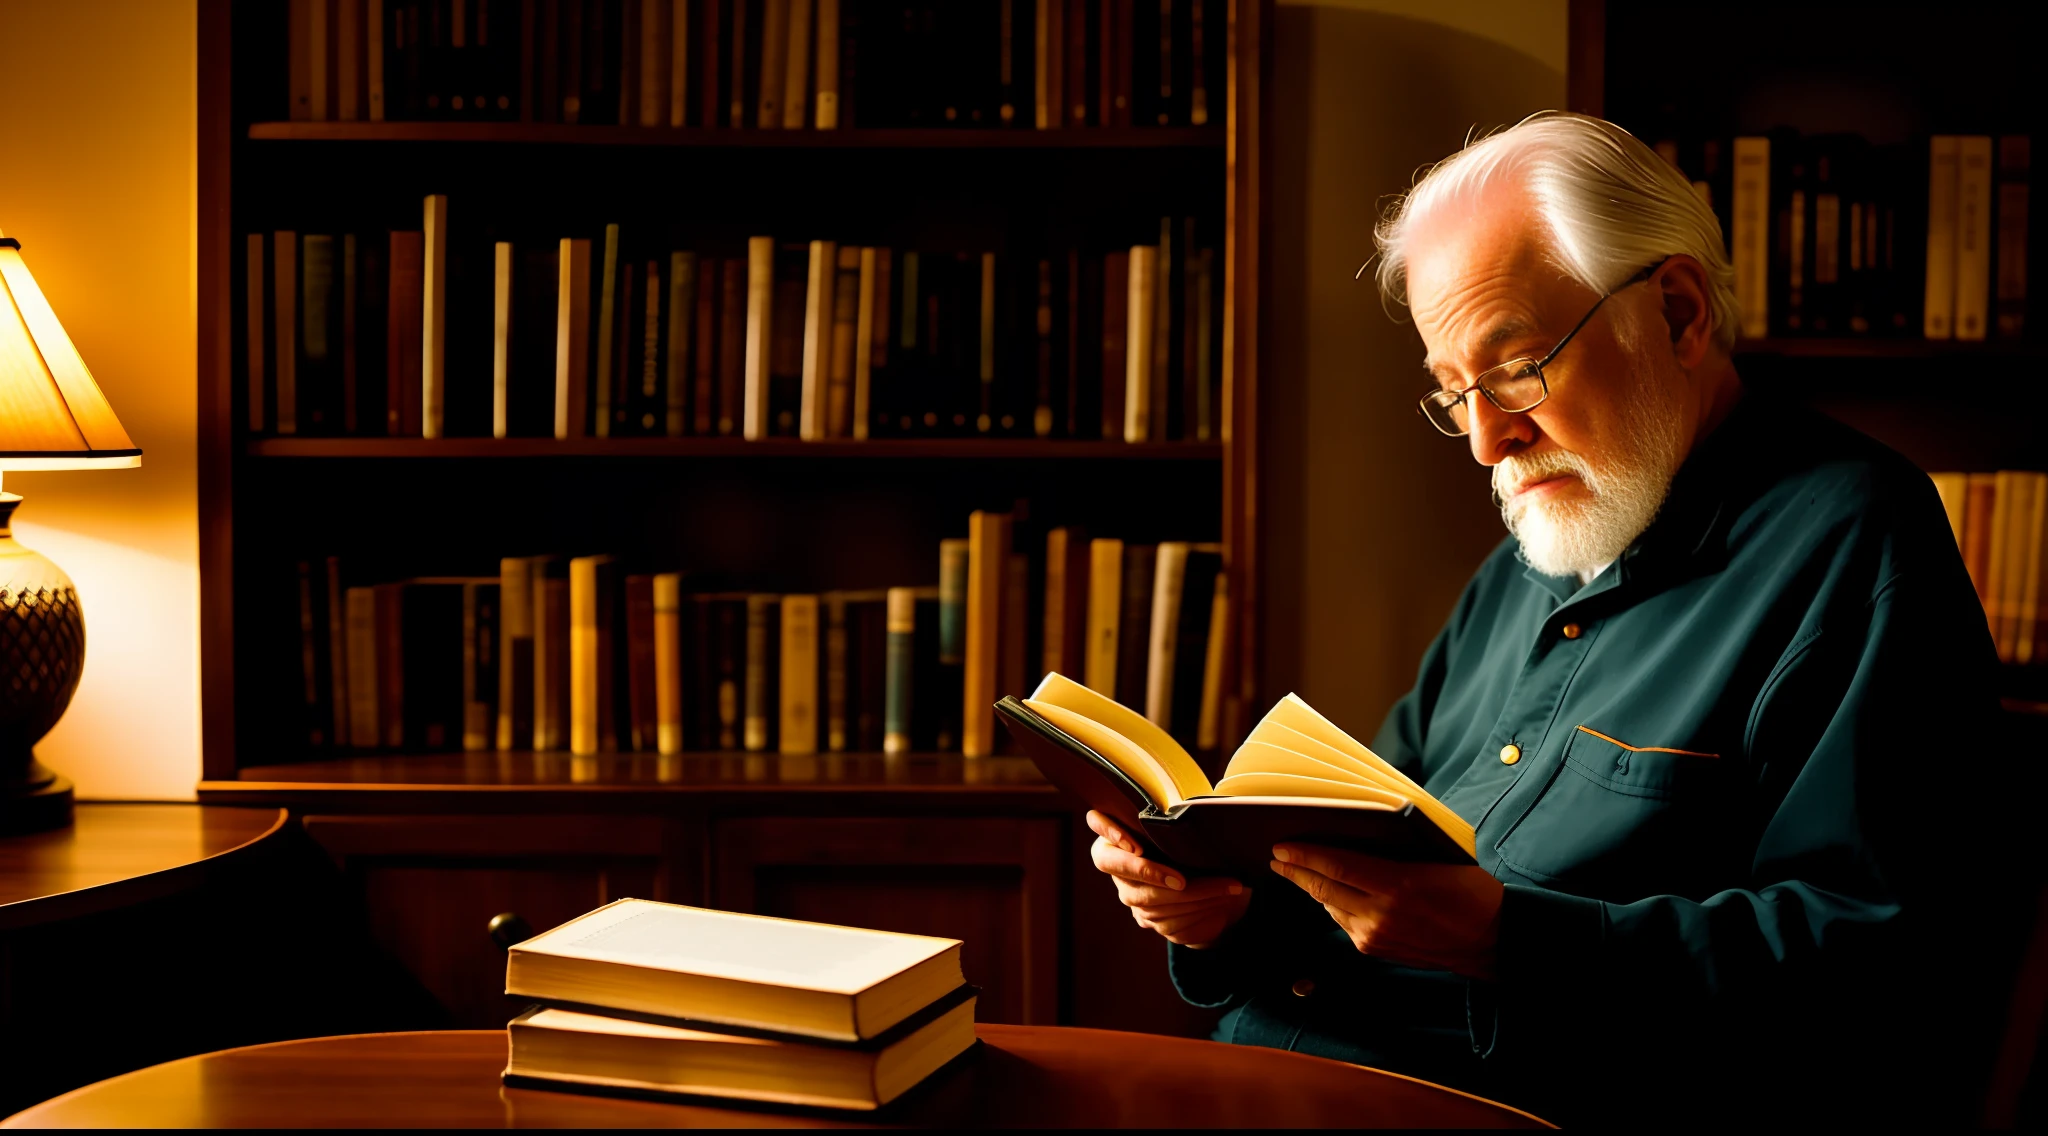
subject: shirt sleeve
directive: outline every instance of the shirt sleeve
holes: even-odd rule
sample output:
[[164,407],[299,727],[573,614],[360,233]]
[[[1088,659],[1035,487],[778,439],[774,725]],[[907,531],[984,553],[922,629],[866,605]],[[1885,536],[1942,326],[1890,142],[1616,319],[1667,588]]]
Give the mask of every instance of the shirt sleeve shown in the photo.
[[[1698,1101],[1700,1086],[1778,1078],[1793,1114],[1837,1121],[1856,1114],[1902,1122],[1917,1108],[1961,1110],[1923,1119],[1972,1120],[1996,1027],[1974,1009],[2000,1005],[2019,935],[2006,913],[2018,907],[2010,858],[1988,838],[2010,824],[1954,791],[1967,782],[1995,790],[1999,725],[1986,627],[1967,582],[1936,572],[1888,579],[1848,626],[1828,626],[1785,661],[1752,712],[1751,747],[1768,813],[1727,819],[1757,831],[1747,886],[1695,900],[1666,895],[1615,904],[1509,882],[1499,925],[1499,974],[1488,1025],[1473,1030],[1490,1063],[1513,1069],[1537,1112],[1546,1087],[1595,1077],[1615,1107],[1666,1108],[1674,1093]],[[1834,1092],[1799,1096],[1799,1084],[1829,1085]]]

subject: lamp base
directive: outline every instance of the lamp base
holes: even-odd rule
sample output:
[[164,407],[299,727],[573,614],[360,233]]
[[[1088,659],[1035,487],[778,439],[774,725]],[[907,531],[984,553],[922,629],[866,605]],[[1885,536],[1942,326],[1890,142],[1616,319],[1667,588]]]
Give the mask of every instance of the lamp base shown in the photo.
[[31,758],[27,767],[27,776],[20,782],[0,786],[0,835],[12,835],[46,831],[66,827],[72,823],[74,792],[73,783]]

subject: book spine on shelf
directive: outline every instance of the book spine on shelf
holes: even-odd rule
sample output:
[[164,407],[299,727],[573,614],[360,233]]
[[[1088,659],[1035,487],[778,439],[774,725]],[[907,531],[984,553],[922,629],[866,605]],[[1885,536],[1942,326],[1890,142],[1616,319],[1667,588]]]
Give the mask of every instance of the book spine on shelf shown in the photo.
[[1992,139],[1988,136],[1965,136],[1959,140],[1957,160],[1957,201],[1954,336],[1961,341],[1981,341],[1986,338],[1990,317],[1993,186]]
[[1770,198],[1771,140],[1766,137],[1741,137],[1734,140],[1734,186],[1731,209],[1733,222],[1732,246],[1737,306],[1740,312],[1740,333],[1745,338],[1760,339],[1769,335],[1770,321],[1768,286],[1770,275]]
[[840,125],[842,28],[841,11],[842,0],[817,0],[816,26],[816,91],[814,115],[816,130],[836,130]]
[[1041,671],[1073,676],[1085,674],[1084,653],[1088,572],[1087,561],[1088,540],[1083,530],[1064,526],[1048,530],[1045,546],[1043,620],[1041,639]]
[[755,76],[759,75],[758,60],[749,57],[747,50],[749,39],[748,31],[750,2],[746,0],[734,0],[729,9],[732,19],[729,31],[729,46],[724,57],[729,84],[728,97],[728,126],[736,130],[747,125],[746,116],[750,103],[748,77],[750,69]]
[[1151,427],[1156,415],[1151,405],[1153,360],[1156,338],[1153,326],[1156,315],[1157,270],[1159,263],[1158,249],[1147,246],[1133,246],[1128,253],[1128,282],[1125,318],[1126,355],[1122,436],[1127,443],[1140,443],[1151,440]]
[[1053,45],[1057,43],[1052,24],[1052,8],[1064,0],[1028,0],[1033,6],[1033,65],[1034,127],[1043,131],[1058,126],[1058,89],[1053,82],[1050,65]]
[[1097,538],[1089,543],[1088,600],[1084,684],[1108,698],[1116,698],[1120,650],[1120,620],[1122,608],[1124,542],[1114,538]]
[[463,690],[462,744],[466,751],[479,751],[491,748],[494,738],[495,696],[502,659],[498,651],[498,624],[502,613],[499,582],[476,580],[463,584]]
[[785,87],[788,56],[788,34],[791,0],[763,0],[761,7],[761,26],[759,80],[754,126],[761,129],[774,129],[782,123],[782,99]]
[[609,61],[616,65],[615,96],[606,103],[617,108],[612,122],[621,126],[634,126],[640,123],[642,46],[642,18],[645,5],[642,0],[618,0],[617,7],[605,12],[606,17],[616,20],[616,33],[607,37],[607,55],[615,45],[617,55]]
[[722,285],[719,303],[717,406],[717,434],[732,435],[742,431],[746,401],[746,360],[754,342],[750,319],[754,305],[750,278],[751,256],[748,260],[728,259],[722,264]]
[[1181,597],[1190,547],[1187,542],[1162,542],[1157,549],[1152,590],[1143,711],[1148,719],[1163,728],[1171,728]]
[[854,611],[845,592],[834,591],[820,596],[822,627],[822,660],[821,665],[823,748],[831,752],[846,752],[852,733],[850,697],[853,693],[850,673],[850,624]]
[[852,437],[855,406],[855,358],[858,346],[861,269],[863,250],[853,245],[837,248],[835,277],[832,287],[830,348],[825,387],[824,433],[826,437],[843,438]]
[[699,284],[695,299],[694,362],[694,379],[691,392],[690,433],[706,436],[719,432],[719,410],[716,394],[718,387],[718,304],[723,281],[723,261],[706,255],[699,262]]
[[1221,569],[1221,545],[1199,544],[1191,547],[1182,570],[1180,598],[1172,617],[1176,620],[1174,659],[1167,681],[1170,689],[1168,719],[1160,724],[1176,737],[1198,744],[1211,661],[1210,640],[1215,619],[1214,602]]
[[1995,491],[1991,516],[1986,593],[1986,610],[1988,623],[2001,662],[2010,662],[2009,641],[2003,638],[2010,584],[2011,545],[2016,544],[2014,516],[2018,512],[2020,471],[2002,469],[1994,475]]
[[882,749],[885,754],[901,754],[912,749],[911,727],[914,692],[917,589],[906,587],[891,587],[887,592],[885,713]]
[[[335,0],[335,24],[336,118],[340,121],[357,121],[362,117],[362,84],[362,10],[365,0]],[[382,0],[367,0],[376,4]]]
[[657,127],[667,124],[672,61],[671,29],[669,22],[672,0],[641,0],[638,84],[638,124],[643,127]]
[[1214,298],[1218,275],[1215,271],[1215,249],[1205,248],[1200,251],[1198,269],[1194,278],[1196,297],[1193,307],[1196,328],[1194,341],[1195,359],[1193,367],[1196,385],[1195,440],[1208,442],[1218,435],[1216,404],[1219,395],[1215,366],[1217,339],[1217,325]]
[[532,558],[531,577],[534,589],[533,633],[534,649],[534,748],[539,751],[565,749],[567,730],[570,641],[570,621],[568,561],[558,556]]
[[830,241],[813,241],[809,243],[806,296],[803,320],[803,343],[799,424],[799,436],[805,440],[821,440],[827,435],[826,390],[831,353],[832,322],[834,309],[833,295],[836,279],[837,245]]
[[615,328],[619,318],[619,225],[606,224],[598,288],[599,299],[596,325],[593,332],[595,340],[595,362],[589,383],[593,402],[592,427],[596,437],[607,437],[611,434],[613,380],[616,357]]
[[664,431],[671,438],[688,433],[694,338],[693,332],[696,319],[699,261],[696,252],[674,251],[671,255],[665,367],[666,388]]
[[264,433],[268,422],[266,388],[266,327],[268,280],[264,234],[257,232],[247,234],[245,270],[246,402],[248,432],[253,435]]
[[1146,702],[1151,639],[1152,594],[1156,577],[1157,545],[1127,544],[1124,550],[1124,571],[1118,647],[1117,701],[1143,714]]
[[1174,0],[1159,0],[1157,29],[1158,56],[1157,60],[1158,96],[1154,118],[1158,126],[1169,126],[1175,117],[1176,88],[1174,83],[1175,57],[1173,38],[1174,16]]
[[302,237],[299,301],[299,359],[295,367],[296,415],[301,431],[316,434],[328,433],[331,425],[329,410],[337,385],[333,312],[335,255],[332,235],[308,234]]
[[804,382],[810,250],[807,244],[793,243],[777,247],[771,308],[773,313],[768,348],[767,431],[770,436],[800,436],[804,399]]
[[1171,383],[1174,341],[1172,333],[1175,285],[1181,252],[1176,246],[1171,218],[1164,218],[1160,225],[1160,241],[1152,274],[1153,317],[1150,327],[1152,338],[1150,370],[1147,438],[1153,441],[1166,441],[1169,437],[1169,420],[1172,398]]
[[393,231],[390,238],[390,271],[387,291],[386,388],[386,431],[393,436],[420,437],[423,291],[424,235],[421,231]]
[[346,590],[347,654],[349,670],[349,738],[354,748],[376,748],[380,739],[379,685],[376,625],[376,591],[370,587],[353,587]]
[[359,299],[361,281],[356,235],[343,235],[340,268],[340,337],[337,345],[340,353],[340,401],[338,426],[342,433],[353,436],[359,432],[359,408],[360,404],[359,371],[360,352]]
[[365,43],[366,117],[373,122],[385,121],[387,117],[386,98],[386,28],[384,0],[363,0],[366,16]]
[[2027,484],[2021,495],[2026,507],[2024,537],[2015,553],[2015,583],[2010,611],[2013,644],[2012,661],[2017,665],[2029,665],[2035,660],[2037,652],[2036,629],[2040,614],[2040,599],[2044,522],[2048,522],[2048,474],[2029,472],[2023,475]]
[[348,620],[346,590],[341,583],[342,569],[339,557],[326,557],[323,579],[325,591],[326,644],[328,656],[329,698],[333,744],[338,747],[349,745],[351,719]]
[[273,258],[275,373],[275,431],[282,436],[298,433],[296,365],[298,354],[298,320],[297,315],[299,238],[295,231],[280,231],[273,234]]
[[891,342],[894,325],[895,254],[889,247],[874,248],[874,312],[870,334],[862,338],[870,376],[868,430],[886,429],[888,419],[901,403],[901,384],[892,368]]
[[332,51],[334,40],[334,0],[310,0],[307,28],[308,91],[310,104],[308,118],[313,121],[332,121],[335,116],[335,77]]
[[745,340],[745,383],[742,434],[747,440],[757,440],[768,436],[769,412],[769,371],[775,287],[774,271],[775,245],[773,237],[752,237],[748,246]]
[[[681,613],[681,574],[661,573],[653,576],[651,584],[653,691],[655,728],[655,749],[664,756],[682,753],[685,741],[684,668]],[[676,25],[681,28],[683,16],[682,4],[677,4]]]
[[1202,696],[1195,736],[1197,749],[1214,750],[1221,747],[1220,730],[1223,676],[1228,640],[1229,618],[1228,575],[1218,573],[1210,612],[1206,654],[1202,676]]
[[970,757],[990,756],[994,751],[994,718],[1003,615],[1002,596],[1010,555],[1011,518],[1007,515],[977,510],[970,517],[963,683],[962,734],[963,755]]
[[670,8],[668,23],[670,29],[667,122],[668,126],[679,128],[687,125],[688,96],[692,83],[689,64],[693,43],[690,33],[690,0],[669,0]]
[[852,347],[852,398],[850,434],[856,441],[870,438],[870,422],[875,406],[873,392],[877,356],[886,350],[887,328],[886,310],[878,308],[878,301],[886,303],[886,283],[879,278],[882,250],[868,247],[857,249],[858,261],[855,308],[855,323]]
[[531,560],[514,557],[500,560],[500,583],[497,720],[495,726],[495,740],[498,750],[534,749],[534,720],[535,593]]
[[1953,339],[1956,304],[1960,137],[1940,134],[1930,140],[1923,333],[1927,339]]
[[2009,135],[1999,138],[1998,198],[1997,203],[1996,330],[1999,338],[2018,339],[2025,334],[2027,295],[2027,259],[2029,244],[2030,139],[2025,135]]
[[1036,394],[1032,420],[1032,434],[1038,437],[1050,437],[1055,426],[1054,389],[1055,346],[1054,337],[1054,280],[1053,265],[1051,259],[1040,259],[1038,263],[1037,296],[1034,324],[1036,347]]
[[1965,565],[1982,605],[1988,613],[1992,602],[1990,571],[1992,560],[1992,539],[1997,501],[1997,478],[1993,473],[1969,473],[1966,479],[1966,504],[1962,552]]
[[289,0],[287,26],[289,116],[292,121],[309,121],[314,119],[312,98],[313,80],[312,31],[313,0]]
[[786,129],[804,129],[809,111],[809,89],[811,77],[812,0],[788,0],[787,26],[788,38],[784,61],[781,126]]
[[1128,374],[1131,366],[1128,333],[1128,318],[1130,295],[1130,255],[1126,250],[1106,254],[1103,262],[1101,351],[1098,381],[1102,413],[1100,435],[1105,440],[1125,438],[1127,412]]
[[625,678],[628,706],[627,729],[621,740],[624,748],[645,752],[656,750],[659,727],[657,701],[657,609],[655,597],[655,578],[651,575],[630,575],[624,580],[624,652],[627,662]]
[[724,61],[730,49],[731,40],[722,27],[721,13],[730,0],[700,0],[702,14],[698,40],[699,66],[697,81],[700,89],[697,125],[707,128],[714,128],[728,123],[726,89],[720,85],[721,75],[730,70],[730,65]]
[[440,438],[444,431],[446,377],[448,245],[447,247],[448,200],[445,195],[436,194],[425,197],[423,225],[424,235],[421,386],[421,437]]
[[584,437],[589,383],[589,298],[590,240],[565,238],[559,244],[553,433],[558,440]]
[[[996,697],[1007,695],[1023,696],[1029,692],[1028,670],[1033,660],[1029,652],[1031,590],[1030,585],[1030,559],[1025,553],[1013,551],[1006,558],[1000,598],[999,653],[996,674]],[[1006,746],[1008,735],[998,731],[995,736],[997,746]],[[1018,535],[1013,524],[1011,539],[1014,547]]]
[[781,598],[778,700],[779,720],[777,752],[798,757],[818,752],[819,622],[819,597],[815,595],[786,595]]
[[407,690],[403,648],[404,596],[406,585],[402,583],[378,584],[373,589],[374,600],[373,649],[376,655],[377,699],[377,736],[384,747],[398,750],[406,745],[406,711],[412,699]]
[[776,732],[779,721],[780,698],[778,689],[780,632],[779,623],[781,597],[773,594],[750,594],[746,598],[743,711],[743,746],[747,752],[772,752],[778,748]]
[[996,430],[998,353],[997,332],[998,323],[997,262],[995,253],[987,252],[980,255],[979,289],[978,359],[978,410],[975,420],[976,432],[986,434]]
[[[641,434],[666,434],[668,408],[662,385],[663,357],[662,323],[664,308],[662,265],[657,260],[644,261],[642,296],[639,307],[642,316],[637,346],[638,378],[635,413],[629,416],[630,425]],[[678,407],[676,416],[679,424],[683,411]]]
[[513,305],[513,246],[508,242],[496,242],[494,246],[494,312],[492,437],[501,439],[509,436],[511,361]]

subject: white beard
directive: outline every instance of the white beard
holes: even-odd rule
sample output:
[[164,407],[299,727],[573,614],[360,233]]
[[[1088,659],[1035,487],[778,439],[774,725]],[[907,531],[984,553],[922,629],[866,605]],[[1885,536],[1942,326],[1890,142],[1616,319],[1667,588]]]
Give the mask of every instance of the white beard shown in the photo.
[[[1522,560],[1548,576],[1576,576],[1586,582],[1620,555],[1648,528],[1660,509],[1683,457],[1675,385],[1640,372],[1622,409],[1616,443],[1596,462],[1576,453],[1554,450],[1505,458],[1493,470],[1494,492],[1509,532],[1519,540]],[[1559,501],[1545,496],[1536,500],[1502,498],[1502,487],[1561,472],[1577,475],[1590,497]]]

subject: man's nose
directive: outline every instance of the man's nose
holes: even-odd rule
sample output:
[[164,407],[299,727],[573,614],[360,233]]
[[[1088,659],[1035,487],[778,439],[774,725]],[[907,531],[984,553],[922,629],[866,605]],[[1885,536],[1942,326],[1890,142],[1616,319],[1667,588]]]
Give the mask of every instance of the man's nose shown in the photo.
[[1482,466],[1493,467],[1506,457],[1530,445],[1535,439],[1535,426],[1528,413],[1509,413],[1499,409],[1476,388],[1467,394],[1470,444],[1474,458]]

